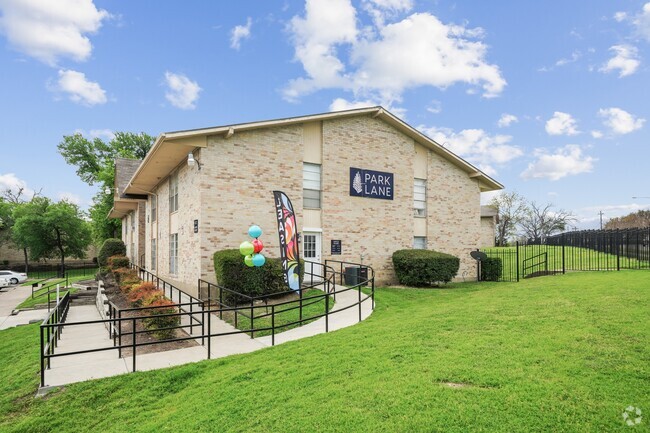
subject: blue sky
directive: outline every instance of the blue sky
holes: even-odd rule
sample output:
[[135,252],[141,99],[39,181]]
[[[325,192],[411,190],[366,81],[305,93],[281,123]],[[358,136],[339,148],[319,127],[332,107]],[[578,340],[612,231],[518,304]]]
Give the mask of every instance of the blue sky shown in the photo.
[[650,196],[650,126],[646,120],[650,118],[650,2],[626,0],[577,2],[354,0],[200,2],[196,1],[132,2],[78,0],[0,0],[0,146],[0,188],[23,186],[56,199],[65,197],[87,208],[96,189],[83,184],[55,150],[64,135],[76,132],[108,139],[113,131],[162,132],[292,116],[367,105],[382,105],[528,199],[573,211],[579,218],[578,227],[596,228],[600,209],[606,219],[650,207],[650,198],[636,199],[632,196]]

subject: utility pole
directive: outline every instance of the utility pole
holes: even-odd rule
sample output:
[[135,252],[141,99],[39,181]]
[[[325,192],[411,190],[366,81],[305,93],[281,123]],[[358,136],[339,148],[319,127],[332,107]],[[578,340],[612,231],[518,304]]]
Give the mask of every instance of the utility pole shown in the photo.
[[600,220],[600,230],[604,229],[603,228],[603,222],[602,220],[603,216],[603,212],[601,211],[599,212]]

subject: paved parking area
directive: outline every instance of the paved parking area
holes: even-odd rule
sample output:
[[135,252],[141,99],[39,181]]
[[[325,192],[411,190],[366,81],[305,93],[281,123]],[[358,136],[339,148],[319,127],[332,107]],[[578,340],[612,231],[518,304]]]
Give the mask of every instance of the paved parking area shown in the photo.
[[31,294],[31,285],[23,286],[16,285],[0,289],[0,330],[6,329],[20,325],[27,324],[34,320],[43,320],[47,314],[47,309],[29,310],[23,311],[16,315],[11,315],[14,309]]

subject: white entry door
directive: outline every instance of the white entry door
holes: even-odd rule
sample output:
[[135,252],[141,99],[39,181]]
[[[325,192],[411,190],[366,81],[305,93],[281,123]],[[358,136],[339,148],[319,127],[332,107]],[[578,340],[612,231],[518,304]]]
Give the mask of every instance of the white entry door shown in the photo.
[[[322,252],[321,245],[321,233],[317,232],[304,232],[302,245],[303,247],[303,257],[306,262],[321,263]],[[322,276],[322,267],[317,265],[312,265],[309,263],[305,263],[305,271],[304,282],[309,283],[313,275],[314,280],[319,280]]]

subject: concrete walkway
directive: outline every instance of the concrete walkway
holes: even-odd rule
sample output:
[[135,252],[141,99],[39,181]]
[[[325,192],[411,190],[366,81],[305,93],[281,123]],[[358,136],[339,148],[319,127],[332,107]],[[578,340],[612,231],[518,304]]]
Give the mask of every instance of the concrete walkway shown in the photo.
[[12,315],[13,310],[28,297],[31,295],[31,286],[20,286],[16,285],[0,289],[0,330],[11,328],[19,325],[23,325],[38,320],[42,321],[47,315],[47,309],[24,310],[15,315]]
[[[118,358],[118,353],[116,349],[93,353],[52,358],[50,368],[45,373],[45,387],[58,386],[88,380],[118,375],[132,371],[132,357]],[[92,349],[114,347],[105,324],[91,324],[89,325],[71,325],[65,326],[55,354]],[[148,354],[136,355],[136,371],[144,371],[196,362],[207,359],[207,340],[206,345]],[[252,339],[246,334],[236,334],[210,338],[211,359],[255,351],[272,345],[270,336]],[[358,301],[358,291],[351,290],[338,295],[329,317],[329,332],[359,323],[359,310],[357,306],[340,311]],[[275,345],[319,334],[325,332],[325,317],[306,325],[275,335]],[[97,320],[101,318],[95,306],[71,306],[67,319],[68,323]],[[211,314],[211,333],[224,333],[238,331],[233,326],[219,319],[216,314]],[[362,320],[372,313],[370,298],[362,304]],[[202,314],[198,310],[197,317]],[[196,335],[201,335],[198,329]]]

